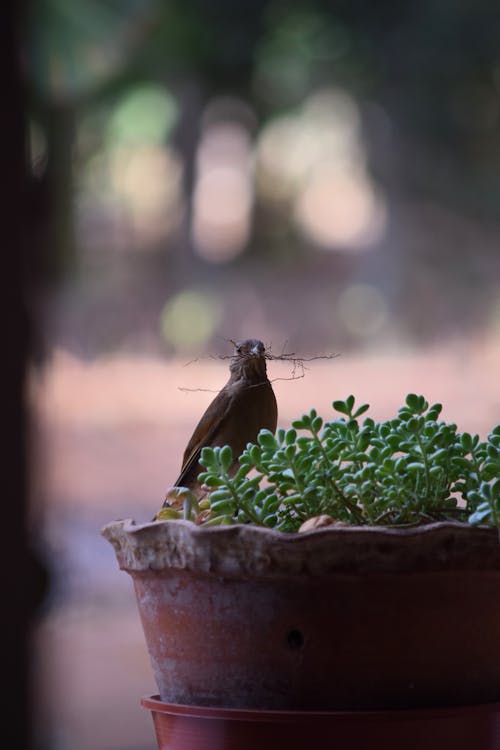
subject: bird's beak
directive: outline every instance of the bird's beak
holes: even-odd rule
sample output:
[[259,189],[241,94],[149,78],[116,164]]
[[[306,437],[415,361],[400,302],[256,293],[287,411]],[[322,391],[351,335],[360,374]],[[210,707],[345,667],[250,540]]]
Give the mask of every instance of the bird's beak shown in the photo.
[[253,356],[260,356],[261,353],[259,349],[258,345],[255,345],[250,351]]

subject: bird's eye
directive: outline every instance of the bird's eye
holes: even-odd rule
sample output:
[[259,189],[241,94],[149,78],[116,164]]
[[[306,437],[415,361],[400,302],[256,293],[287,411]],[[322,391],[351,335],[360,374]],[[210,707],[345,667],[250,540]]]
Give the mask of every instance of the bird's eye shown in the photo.
[[239,355],[241,352],[241,347],[236,347],[236,351]]

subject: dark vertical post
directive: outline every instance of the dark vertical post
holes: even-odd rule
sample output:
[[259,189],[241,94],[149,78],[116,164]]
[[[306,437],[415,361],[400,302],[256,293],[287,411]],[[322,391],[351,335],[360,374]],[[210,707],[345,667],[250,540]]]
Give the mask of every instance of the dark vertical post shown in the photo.
[[27,424],[26,381],[30,334],[27,306],[27,281],[36,240],[32,219],[32,194],[27,156],[25,100],[21,70],[20,25],[24,4],[18,0],[6,0],[0,11],[0,180],[1,187],[0,236],[0,436],[1,463],[0,560],[2,602],[0,606],[3,702],[2,746],[23,750],[31,748],[31,713],[28,657],[31,620],[44,589],[43,576],[30,551],[27,528],[28,467],[26,443]]

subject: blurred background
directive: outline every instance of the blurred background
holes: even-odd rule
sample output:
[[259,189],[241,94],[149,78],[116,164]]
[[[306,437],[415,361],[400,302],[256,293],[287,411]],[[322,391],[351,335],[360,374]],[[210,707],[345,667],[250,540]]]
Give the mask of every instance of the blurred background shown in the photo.
[[331,400],[351,394],[372,404],[372,417],[388,418],[410,390],[445,404],[444,417],[484,436],[500,419],[499,369],[500,293],[500,9],[490,0],[420,3],[307,0],[295,3],[266,0],[31,0],[22,18],[20,49],[26,89],[26,115],[34,243],[28,303],[35,327],[28,387],[31,415],[31,534],[51,577],[34,636],[32,663],[36,750],[144,750],[155,746],[150,717],[139,707],[140,696],[156,692],[129,578],[118,569],[111,547],[98,535],[102,525],[117,518],[151,519],[179,468],[183,449],[201,413],[227,378],[227,362],[216,359],[231,352],[230,338],[260,337],[275,355],[284,351],[306,356],[339,353],[338,359],[311,362],[302,374],[283,363],[270,363],[282,427],[313,406],[329,417]]

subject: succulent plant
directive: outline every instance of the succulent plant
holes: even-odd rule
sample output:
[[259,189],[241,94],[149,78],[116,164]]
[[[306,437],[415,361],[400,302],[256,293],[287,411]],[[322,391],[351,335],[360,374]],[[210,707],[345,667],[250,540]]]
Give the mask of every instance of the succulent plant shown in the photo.
[[438,421],[443,407],[439,404],[430,405],[422,395],[409,394],[394,418],[379,422],[367,417],[360,423],[360,418],[370,407],[366,404],[356,407],[354,396],[333,402],[333,408],[341,416],[326,422],[314,409],[293,422],[290,429],[278,429],[275,435],[265,429],[259,433],[257,444],[249,444],[239,459],[239,469],[233,477],[228,471],[233,459],[230,446],[203,449],[200,462],[206,469],[199,478],[209,491],[200,517],[200,509],[191,501],[188,512],[178,514],[206,524],[252,523],[284,531],[297,531],[306,520],[325,515],[342,524],[401,526],[422,524],[442,520],[455,520],[500,526],[500,426],[495,426],[485,442],[476,435],[458,432],[455,424]]

